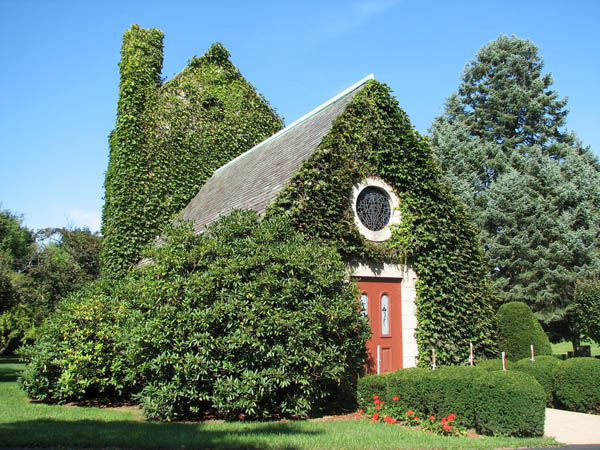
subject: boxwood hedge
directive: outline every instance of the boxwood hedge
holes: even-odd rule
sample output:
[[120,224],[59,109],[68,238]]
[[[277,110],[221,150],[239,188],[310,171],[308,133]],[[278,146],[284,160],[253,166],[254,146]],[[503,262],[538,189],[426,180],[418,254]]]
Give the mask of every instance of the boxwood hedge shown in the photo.
[[552,406],[553,402],[553,379],[554,381],[553,370],[562,362],[554,356],[537,356],[534,361],[528,358],[523,359],[514,364],[514,369],[530,374],[540,383],[546,393],[546,400],[547,406]]
[[557,406],[568,410],[589,413],[600,413],[600,360],[593,358],[582,357],[567,359],[555,367],[554,372],[554,395]]
[[497,434],[519,436],[534,436],[543,434],[546,396],[543,389],[532,376],[516,371],[485,371],[476,367],[458,366],[440,368],[434,371],[427,369],[406,369],[383,375],[373,375],[359,379],[358,387],[358,401],[361,408],[365,409],[371,404],[373,395],[378,395],[384,402],[391,403],[393,398],[398,397],[392,404],[404,410],[413,409],[425,414],[440,417],[453,413],[457,415],[457,421],[484,434]]

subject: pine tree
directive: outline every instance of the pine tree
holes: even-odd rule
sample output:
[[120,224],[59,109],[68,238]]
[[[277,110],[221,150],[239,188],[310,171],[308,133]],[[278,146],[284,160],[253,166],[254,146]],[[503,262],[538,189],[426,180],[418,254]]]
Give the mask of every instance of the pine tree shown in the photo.
[[501,36],[477,52],[476,59],[466,66],[458,91],[448,99],[445,112],[435,120],[432,129],[432,143],[437,158],[453,191],[465,201],[481,231],[480,236],[488,261],[493,280],[504,301],[526,301],[554,340],[569,339],[575,344],[580,337],[572,321],[574,287],[577,279],[598,270],[600,258],[598,249],[600,233],[600,165],[588,148],[584,148],[574,134],[565,130],[566,100],[558,100],[558,94],[550,89],[552,81],[550,74],[542,75],[543,61],[532,42],[514,37]]

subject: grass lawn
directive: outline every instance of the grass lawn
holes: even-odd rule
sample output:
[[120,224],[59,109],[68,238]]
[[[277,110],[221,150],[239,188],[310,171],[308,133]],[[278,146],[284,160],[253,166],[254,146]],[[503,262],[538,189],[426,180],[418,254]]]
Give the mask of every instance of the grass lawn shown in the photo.
[[29,447],[108,448],[114,449],[179,448],[258,448],[297,449],[328,448],[410,448],[479,449],[556,446],[555,440],[538,438],[525,439],[492,437],[472,438],[454,438],[431,435],[421,431],[380,423],[375,424],[362,420],[328,421],[307,421],[252,423],[239,422],[165,423],[146,422],[137,408],[106,408],[63,406],[31,403],[17,385],[16,379],[23,366],[14,359],[0,357],[0,446]]
[[[552,344],[552,351],[554,355],[566,354],[569,351],[573,351],[572,344],[569,342],[564,342],[564,341],[556,344]],[[591,355],[593,356],[600,355],[600,346],[593,342],[589,341],[581,341],[581,345],[591,345]]]

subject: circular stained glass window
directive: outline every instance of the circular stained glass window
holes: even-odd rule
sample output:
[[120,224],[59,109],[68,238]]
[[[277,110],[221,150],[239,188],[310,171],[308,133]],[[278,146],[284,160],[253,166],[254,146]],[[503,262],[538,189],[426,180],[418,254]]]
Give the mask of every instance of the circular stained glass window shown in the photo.
[[386,194],[377,188],[370,186],[362,190],[357,198],[356,207],[357,215],[364,226],[371,231],[380,231],[389,223],[391,215],[390,203]]

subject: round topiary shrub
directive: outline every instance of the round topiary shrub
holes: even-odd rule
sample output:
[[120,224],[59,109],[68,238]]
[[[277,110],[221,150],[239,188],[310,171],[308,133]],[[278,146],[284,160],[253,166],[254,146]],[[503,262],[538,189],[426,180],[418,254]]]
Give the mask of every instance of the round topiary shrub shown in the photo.
[[355,388],[351,384],[361,370],[365,357],[365,343],[370,333],[368,320],[360,314],[356,285],[348,282],[345,265],[335,250],[296,232],[285,218],[274,218],[261,221],[256,213],[236,211],[222,218],[203,234],[195,234],[189,224],[169,230],[162,237],[162,245],[151,250],[147,256],[154,262],[138,271],[132,287],[132,307],[142,314],[132,332],[132,346],[129,354],[145,385],[139,397],[147,417],[166,420],[190,416],[210,408],[227,417],[265,418],[287,416],[305,417],[329,402],[343,389],[347,398],[355,398]]
[[[490,359],[488,360],[484,360],[477,363],[476,367],[485,370],[490,371],[499,370],[503,370],[502,359]],[[506,370],[510,370],[514,369],[515,365],[513,362],[507,359],[506,362]]]
[[484,376],[474,379],[474,388],[478,396],[478,405],[476,411],[476,430],[483,434],[514,436],[543,436],[545,415],[546,395],[541,385],[530,375],[517,371],[491,371]]
[[561,364],[561,360],[553,356],[540,356],[535,357],[535,361],[531,361],[531,359],[527,358],[520,360],[514,365],[514,369],[520,371],[527,373],[536,379],[544,389],[546,393],[546,402],[547,406],[552,406],[553,402],[553,385],[554,377],[553,372],[556,367]]
[[496,313],[496,319],[498,334],[499,346],[499,350],[505,352],[508,359],[515,361],[531,356],[530,345],[534,345],[535,355],[552,355],[551,345],[539,322],[535,318],[529,306],[522,302],[510,302],[502,305]]
[[583,358],[571,358],[564,361],[554,369],[554,397],[559,407],[569,410],[596,414],[600,413],[600,360],[593,358],[581,357]]
[[128,380],[129,364],[124,358],[125,341],[124,335],[131,312],[126,304],[115,297],[112,283],[100,280],[67,297],[59,303],[56,311],[52,314],[39,331],[39,336],[34,345],[24,347],[20,352],[28,364],[21,375],[20,383],[31,399],[57,403],[90,399],[110,399],[127,397],[134,388]]

